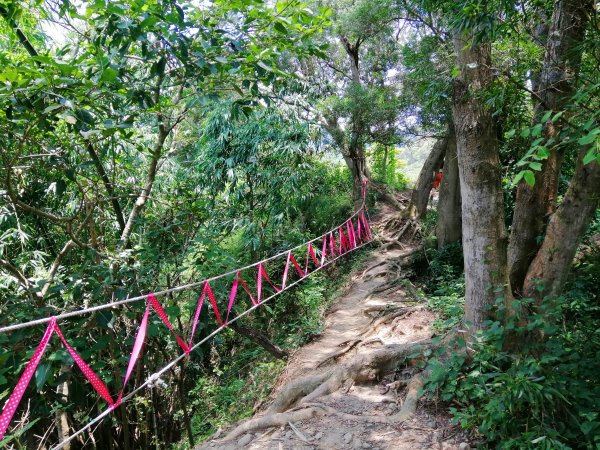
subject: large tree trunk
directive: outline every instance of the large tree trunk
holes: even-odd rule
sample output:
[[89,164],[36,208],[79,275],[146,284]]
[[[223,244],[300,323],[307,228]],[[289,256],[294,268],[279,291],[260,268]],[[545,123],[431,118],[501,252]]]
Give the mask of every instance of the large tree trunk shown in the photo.
[[426,216],[429,197],[436,175],[442,166],[448,143],[448,135],[436,141],[420,172],[412,194],[410,203],[407,212],[409,218],[414,219],[424,218]]
[[582,161],[587,150],[582,150],[577,165],[575,174],[570,183],[569,188],[560,206],[550,220],[543,243],[529,269],[524,285],[524,295],[535,297],[540,301],[547,295],[558,295],[563,287],[567,277],[581,237],[585,232],[594,216],[599,204],[600,192],[600,163],[593,161],[585,166]]
[[[356,206],[360,206],[363,200],[362,191],[362,184],[365,179],[368,178],[368,171],[364,154],[364,150],[360,151],[354,149],[349,151],[350,155],[344,155],[344,160],[349,169],[352,176],[353,184],[353,200]],[[361,154],[362,152],[362,156],[358,156]]]
[[[362,181],[369,176],[366,162],[365,147],[364,141],[366,132],[366,127],[363,116],[354,113],[351,119],[351,131],[349,140],[344,158],[352,174],[353,180],[353,197],[355,204],[359,205],[362,201]],[[357,40],[353,45],[345,36],[340,36],[340,40],[347,54],[350,64],[352,83],[358,86],[362,84],[360,79],[359,58],[359,52],[361,41]]]
[[461,196],[456,144],[456,139],[454,125],[451,123],[449,130],[448,141],[445,154],[444,163],[444,171],[439,192],[439,200],[437,208],[438,216],[436,227],[437,244],[439,249],[444,246],[461,240],[462,232]]
[[[552,17],[547,40],[544,61],[539,81],[534,79],[534,85],[538,88],[536,96],[537,100],[533,122],[539,123],[545,111],[550,110],[556,112],[563,110],[567,101],[574,92],[574,79],[578,73],[581,60],[581,43],[593,4],[592,0],[559,0],[556,4]],[[556,205],[558,182],[563,159],[563,152],[554,150],[543,164],[542,170],[536,173],[535,184],[532,188],[524,180],[518,186],[508,254],[511,286],[516,293],[520,291],[531,262],[539,247],[539,237],[543,236],[548,217],[554,212]],[[544,126],[543,138],[551,138],[558,134],[561,126],[549,122]]]
[[453,109],[462,200],[462,236],[465,271],[465,320],[472,330],[483,329],[484,322],[490,315],[490,308],[498,297],[504,295],[508,304],[511,303],[506,254],[507,236],[504,220],[504,203],[501,185],[501,171],[496,130],[492,115],[477,98],[477,91],[486,88],[492,82],[491,46],[486,43],[475,44],[471,37],[457,33],[453,39],[460,73],[454,84]]

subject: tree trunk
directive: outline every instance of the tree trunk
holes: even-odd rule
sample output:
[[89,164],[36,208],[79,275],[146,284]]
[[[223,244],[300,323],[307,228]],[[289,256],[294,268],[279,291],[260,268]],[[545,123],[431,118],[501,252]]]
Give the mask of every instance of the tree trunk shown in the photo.
[[247,338],[259,345],[269,353],[273,356],[278,359],[283,359],[287,357],[287,353],[279,347],[270,341],[267,336],[256,330],[250,327],[240,325],[236,322],[229,325],[232,329]]
[[438,214],[438,219],[436,227],[437,244],[439,249],[444,246],[461,240],[462,232],[461,196],[456,144],[456,138],[453,124],[451,123],[449,131],[448,140],[444,161],[444,171],[439,192],[439,200],[437,208]]
[[599,205],[600,191],[600,163],[593,161],[585,166],[582,161],[586,151],[582,149],[577,165],[575,174],[570,183],[569,188],[560,206],[550,220],[543,243],[529,269],[524,285],[524,294],[531,297],[537,297],[538,303],[547,295],[558,295],[563,287],[567,277],[581,237],[585,232],[594,216]]
[[[56,412],[55,418],[58,438],[58,442],[62,442],[70,437],[70,429],[67,411],[61,409]],[[57,393],[65,404],[69,404],[69,380],[66,379],[60,383],[57,388]],[[62,363],[60,371],[61,376],[68,374],[71,370],[69,366]],[[67,443],[63,448],[67,450],[71,449],[70,443]]]
[[[557,112],[564,109],[575,89],[574,80],[578,73],[581,60],[581,43],[593,4],[591,0],[560,0],[555,4],[547,39],[544,61],[539,81],[534,79],[534,85],[538,86],[533,123],[539,123],[545,111]],[[555,211],[559,176],[563,159],[562,151],[554,150],[543,164],[542,170],[536,173],[535,184],[532,188],[523,180],[518,186],[508,253],[511,286],[515,292],[520,292],[531,262],[539,248],[540,236],[543,236],[548,217]],[[560,130],[560,124],[544,123],[543,137],[547,139],[556,136]]]
[[475,44],[471,37],[456,33],[453,39],[460,73],[454,84],[453,116],[455,125],[462,206],[462,236],[465,271],[465,320],[473,331],[483,328],[484,321],[490,317],[490,308],[503,291],[507,302],[511,303],[506,255],[507,234],[504,222],[504,203],[501,182],[501,169],[495,125],[492,115],[477,98],[477,91],[486,88],[492,82],[491,46],[486,43]]
[[[362,181],[369,176],[366,162],[365,147],[364,141],[366,130],[364,119],[361,115],[353,114],[351,118],[351,130],[349,142],[347,146],[347,153],[344,158],[352,174],[353,180],[353,198],[355,205],[359,206],[362,202]],[[358,40],[352,45],[345,36],[340,36],[340,40],[346,52],[350,62],[351,76],[351,82],[359,87],[361,84],[359,64],[359,51],[361,42]]]
[[409,218],[414,219],[424,218],[426,216],[429,197],[435,177],[442,166],[448,143],[448,135],[435,143],[421,170],[411,197],[411,201],[407,210]]

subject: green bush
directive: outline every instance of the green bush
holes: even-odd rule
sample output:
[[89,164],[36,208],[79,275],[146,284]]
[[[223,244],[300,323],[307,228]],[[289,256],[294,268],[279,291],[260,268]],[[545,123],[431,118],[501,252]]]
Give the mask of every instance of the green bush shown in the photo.
[[438,333],[454,328],[458,325],[462,317],[464,306],[464,287],[462,247],[460,242],[443,247],[441,250],[427,249],[427,258],[430,262],[426,272],[423,285],[427,299],[429,308],[436,313],[437,317],[433,324],[434,331]]
[[[588,298],[569,294],[555,302],[548,304],[525,325],[520,325],[517,317],[511,318],[503,326],[499,320],[488,323],[485,331],[480,333],[470,345],[473,351],[471,360],[463,353],[455,353],[442,363],[435,359],[429,360],[433,370],[426,386],[429,397],[436,396],[455,405],[450,408],[456,422],[464,428],[476,431],[493,447],[501,449],[564,449],[571,448],[594,449],[600,447],[600,354],[600,331],[597,326],[598,308],[590,303]],[[509,333],[519,336],[526,344],[517,352],[504,351],[504,341]],[[505,303],[500,299],[496,307],[501,319]],[[531,300],[520,300],[518,307],[531,308]],[[595,318],[579,313],[590,308],[595,312]],[[532,339],[531,336],[543,336],[543,339]]]

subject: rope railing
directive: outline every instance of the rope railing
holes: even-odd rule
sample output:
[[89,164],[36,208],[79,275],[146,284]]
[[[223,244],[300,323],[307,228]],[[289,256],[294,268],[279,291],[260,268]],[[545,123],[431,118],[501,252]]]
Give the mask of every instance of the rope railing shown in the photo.
[[[170,362],[165,366],[151,375],[141,384],[121,399],[121,404],[125,403],[136,395],[142,390],[147,387],[151,387],[160,377],[171,369],[186,357],[187,353],[184,352]],[[63,448],[80,435],[95,425],[99,423],[113,411],[114,409],[108,408],[64,440],[50,450],[58,450]],[[281,291],[273,294],[264,300],[259,304],[253,306],[232,319],[227,324],[233,323],[250,313],[260,306],[283,293],[285,291]],[[193,345],[190,349],[191,352],[224,330],[227,326],[223,325],[216,329],[200,341]],[[360,249],[370,242],[366,242],[344,254],[339,256],[325,264],[317,268],[308,275],[311,275],[319,271],[328,266],[340,258],[347,255],[350,252]],[[305,278],[302,278],[289,285],[286,290],[300,283]]]
[[[87,314],[147,299],[147,294],[137,296],[71,311],[65,312],[57,315],[46,317],[8,326],[0,327],[0,333],[5,333],[15,331],[21,329],[49,323],[53,319],[60,320]],[[262,260],[225,273],[202,280],[155,292],[152,294],[157,297],[179,292],[197,287],[202,285],[206,282],[210,282],[233,275],[246,270],[276,259],[288,253],[320,240],[329,235],[332,231],[329,231],[311,240]],[[350,220],[355,219],[363,210],[362,205],[347,221],[331,229],[335,230]]]
[[[187,356],[194,350],[233,323],[280,294],[299,283],[307,277],[323,269],[341,257],[368,244],[373,239],[365,211],[366,181],[363,185],[363,202],[360,208],[344,222],[326,233],[288,250],[244,267],[198,282],[191,283],[174,288],[82,309],[66,312],[58,315],[0,328],[0,332],[7,332],[42,324],[48,324],[42,338],[0,414],[0,444],[4,436],[31,379],[54,333],[58,335],[62,343],[99,396],[107,402],[108,408],[53,449],[59,449],[108,415],[116,408],[133,397],[141,390],[151,385],[162,375]],[[146,299],[146,308],[136,334],[121,390],[114,400],[106,385],[68,342],[58,324],[59,320],[118,306]],[[145,382],[125,395],[125,389],[142,351],[151,310],[154,310],[161,320],[174,336],[183,352],[165,366],[147,378]],[[193,288],[203,286],[191,324],[191,333],[187,341],[177,334],[157,297],[166,294]],[[207,299],[219,326],[210,334],[195,344],[194,337],[205,299]],[[215,295],[210,285],[211,282],[234,274],[224,319],[219,309]],[[267,262],[273,261],[283,256],[287,257],[283,272],[281,286],[275,285],[268,275],[265,266]],[[229,316],[232,311],[240,284],[253,305],[230,320]],[[256,291],[254,296],[241,274],[245,271],[256,267]],[[292,253],[306,246],[305,264],[302,268]],[[262,298],[264,280],[276,292],[266,298]],[[294,274],[289,271],[295,269],[300,278],[288,285],[288,279]],[[313,244],[322,240],[321,250],[315,249]],[[309,270],[312,262],[313,269]]]

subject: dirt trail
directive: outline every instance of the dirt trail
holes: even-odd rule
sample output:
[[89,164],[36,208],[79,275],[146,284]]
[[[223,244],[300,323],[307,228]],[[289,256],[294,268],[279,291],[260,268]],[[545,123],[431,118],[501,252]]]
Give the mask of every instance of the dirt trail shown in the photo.
[[[298,350],[290,359],[286,368],[279,378],[272,394],[273,399],[297,380],[310,376],[325,374],[334,367],[363,354],[368,355],[389,344],[415,343],[429,339],[432,333],[430,327],[435,316],[421,305],[415,306],[415,300],[398,284],[378,294],[378,289],[389,287],[387,262],[391,260],[401,261],[403,257],[413,252],[414,248],[408,247],[403,249],[375,250],[362,269],[352,274],[350,283],[328,311],[324,331],[319,338]],[[378,423],[373,421],[349,420],[334,414],[327,414],[287,423],[283,426],[243,433],[231,440],[223,441],[224,433],[196,448],[225,450],[242,449],[271,450],[306,449],[459,449],[469,448],[463,443],[464,437],[457,427],[452,426],[448,416],[431,405],[421,402],[412,418],[400,423]],[[348,383],[344,386],[318,398],[318,404],[352,416],[393,416],[401,409],[405,390],[385,387],[396,379],[410,378],[414,369],[406,368],[366,383]],[[383,315],[382,311],[397,311],[396,314]],[[266,415],[264,410],[257,417]]]

